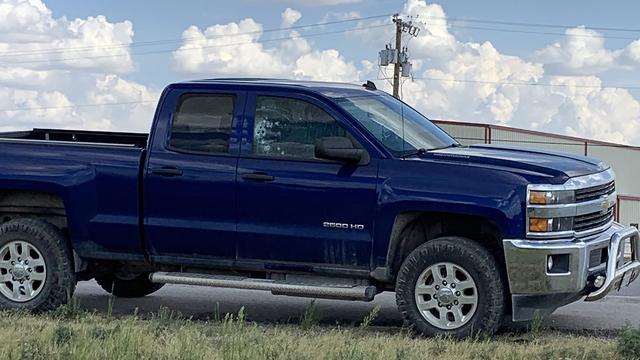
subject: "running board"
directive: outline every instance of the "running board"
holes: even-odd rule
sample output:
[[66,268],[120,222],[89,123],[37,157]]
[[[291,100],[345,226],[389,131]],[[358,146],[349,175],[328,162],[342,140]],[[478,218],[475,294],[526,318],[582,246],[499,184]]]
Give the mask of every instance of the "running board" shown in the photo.
[[292,283],[267,279],[258,279],[235,276],[230,276],[188,273],[174,272],[155,272],[150,275],[151,282],[155,283],[191,285],[241,289],[270,291],[275,295],[283,295],[303,297],[348,300],[371,301],[377,293],[376,286],[354,285],[324,285],[297,283]]

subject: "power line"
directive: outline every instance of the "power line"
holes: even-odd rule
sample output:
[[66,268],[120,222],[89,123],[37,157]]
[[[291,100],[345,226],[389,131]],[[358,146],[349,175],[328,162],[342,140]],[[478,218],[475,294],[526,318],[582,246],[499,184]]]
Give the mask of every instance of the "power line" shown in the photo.
[[476,23],[500,25],[519,26],[529,27],[550,28],[559,28],[563,29],[570,28],[574,28],[582,26],[589,29],[602,31],[623,32],[640,32],[640,29],[632,28],[601,27],[597,26],[579,25],[557,24],[522,22],[495,20],[487,20],[470,18],[468,19],[462,18],[429,16],[428,19],[433,19],[446,20],[452,22],[461,22]]
[[78,108],[83,108],[105,106],[112,106],[131,105],[147,103],[154,103],[158,100],[144,100],[142,101],[119,102],[105,103],[81,104],[60,106],[40,107],[22,108],[6,109],[0,110],[0,112],[7,112],[30,111],[53,110],[59,109]]
[[376,25],[353,28],[312,34],[288,36],[284,37],[260,40],[223,44],[174,49],[149,51],[136,53],[127,53],[103,55],[78,57],[41,60],[33,60],[14,62],[6,62],[0,63],[0,66],[8,66],[20,64],[50,63],[57,62],[81,60],[106,58],[119,57],[123,57],[135,55],[148,55],[153,54],[177,52],[197,50],[203,49],[218,48],[243,45],[249,44],[264,43],[280,41],[303,38],[323,36],[342,33],[352,32],[389,26],[389,24],[382,24],[380,25]]
[[615,36],[611,36],[599,34],[598,35],[592,34],[571,34],[555,32],[550,32],[534,31],[514,29],[495,28],[475,26],[457,25],[448,25],[452,28],[459,28],[476,30],[491,31],[511,33],[517,33],[539,35],[562,36],[571,37],[594,38],[614,39],[619,40],[636,40],[639,38],[629,37]]
[[[595,85],[573,84],[563,84],[541,83],[528,82],[508,81],[490,81],[466,79],[437,78],[428,77],[414,77],[415,80],[424,80],[444,82],[476,83],[483,84],[504,85],[527,86],[552,87],[565,87],[588,88],[615,88],[631,90],[640,90],[640,86],[624,86],[606,85],[604,84],[600,86]],[[379,78],[375,80],[387,80],[390,78]]]
[[[64,53],[70,51],[89,51],[99,49],[116,49],[124,47],[139,47],[161,45],[171,44],[176,43],[189,42],[203,39],[199,37],[189,37],[191,38],[171,39],[157,40],[133,42],[129,43],[116,43],[103,45],[65,48],[55,48],[26,51],[8,52],[4,52],[0,53],[0,58],[30,55],[40,55]],[[262,30],[220,35],[209,36],[205,37],[206,40],[218,38],[243,36],[246,35],[259,35],[264,33],[268,33],[295,30],[300,30],[324,26],[341,24],[353,22],[371,20],[385,17],[389,17],[393,14],[384,14],[348,19],[323,22],[312,24],[301,25],[279,28],[273,28]]]
[[[615,39],[626,40],[637,40],[633,37],[629,37],[585,34],[569,34],[556,32],[534,31],[515,29],[493,28],[489,27],[449,24],[452,22],[461,22],[487,24],[530,27],[547,28],[568,28],[577,27],[573,25],[549,24],[492,20],[473,19],[439,17],[432,16],[427,19],[446,20],[449,27],[486,31],[508,32],[515,33],[577,37],[585,37]],[[104,50],[131,47],[139,47],[163,45],[200,40],[201,38],[190,37],[192,38],[171,39],[144,41],[128,43],[116,43],[105,45],[64,48],[54,48],[41,50],[6,52],[0,54],[0,58],[23,56],[30,56],[65,53],[71,51],[81,52],[100,49]],[[298,25],[281,28],[276,28],[232,34],[218,35],[206,37],[206,39],[210,39],[276,32],[283,31],[307,29],[315,27],[331,25],[382,18],[391,16],[391,14],[383,14],[357,18],[323,22],[314,24]],[[604,31],[627,32],[640,32],[640,29],[586,26],[587,29]],[[126,56],[124,54],[117,56]]]

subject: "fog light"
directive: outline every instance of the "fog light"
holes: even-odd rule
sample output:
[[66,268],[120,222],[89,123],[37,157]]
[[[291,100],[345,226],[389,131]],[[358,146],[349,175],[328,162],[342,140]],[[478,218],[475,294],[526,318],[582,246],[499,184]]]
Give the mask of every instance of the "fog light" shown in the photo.
[[547,256],[547,273],[552,274],[570,274],[570,254],[555,254]]
[[600,275],[595,278],[593,283],[596,288],[600,288],[604,285],[605,279],[605,277],[601,275]]

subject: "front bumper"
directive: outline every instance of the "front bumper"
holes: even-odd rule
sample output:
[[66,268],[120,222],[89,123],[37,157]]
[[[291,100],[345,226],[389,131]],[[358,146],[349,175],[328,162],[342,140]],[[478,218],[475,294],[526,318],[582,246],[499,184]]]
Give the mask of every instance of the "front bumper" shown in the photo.
[[[640,234],[636,228],[623,226],[615,222],[611,227],[602,233],[579,239],[560,239],[548,241],[535,240],[505,239],[503,243],[507,272],[512,300],[513,321],[524,321],[546,316],[562,305],[575,301],[584,296],[586,301],[593,301],[603,298],[613,289],[619,290],[622,285],[628,285],[640,275]],[[565,271],[548,271],[548,260],[550,256],[568,259]],[[625,259],[625,249],[630,255]]]

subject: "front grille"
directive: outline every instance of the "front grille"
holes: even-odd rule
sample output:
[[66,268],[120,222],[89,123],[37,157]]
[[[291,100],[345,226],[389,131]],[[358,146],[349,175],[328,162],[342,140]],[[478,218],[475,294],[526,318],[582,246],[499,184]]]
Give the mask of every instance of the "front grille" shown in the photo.
[[597,212],[574,217],[574,231],[579,232],[588,230],[600,227],[605,225],[612,221],[614,216],[614,208],[610,207],[607,211],[603,212]]
[[615,190],[615,181],[612,181],[606,184],[575,190],[575,202],[583,202],[593,200],[600,198],[605,195],[611,195]]

